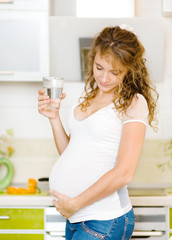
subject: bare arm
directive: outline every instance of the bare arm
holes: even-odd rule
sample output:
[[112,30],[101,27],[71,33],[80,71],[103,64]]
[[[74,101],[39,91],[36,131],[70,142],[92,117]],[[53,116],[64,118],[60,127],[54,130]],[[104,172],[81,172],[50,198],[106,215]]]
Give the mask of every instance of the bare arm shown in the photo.
[[67,146],[69,142],[70,138],[66,133],[62,124],[59,114],[58,114],[56,118],[54,119],[49,119],[52,129],[55,143],[58,151],[60,155],[61,155],[63,151],[64,151]]
[[46,107],[48,103],[52,102],[57,105],[58,108],[60,108],[60,103],[62,99],[64,99],[66,95],[67,94],[63,93],[62,96],[61,100],[56,99],[49,99],[49,97],[45,95],[44,96],[45,90],[41,89],[38,92],[39,95],[38,100],[38,109],[39,113],[48,118],[50,122],[52,129],[55,142],[57,149],[60,155],[64,151],[67,146],[69,142],[70,138],[66,133],[63,126],[60,118],[59,111],[58,109],[54,111],[46,110]]

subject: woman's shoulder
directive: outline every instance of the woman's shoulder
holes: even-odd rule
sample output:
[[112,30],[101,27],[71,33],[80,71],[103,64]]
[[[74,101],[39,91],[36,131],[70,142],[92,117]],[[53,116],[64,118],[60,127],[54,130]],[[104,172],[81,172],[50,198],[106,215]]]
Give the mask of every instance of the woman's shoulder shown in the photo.
[[133,98],[131,103],[127,109],[126,110],[125,114],[123,116],[123,123],[125,123],[129,121],[144,121],[142,122],[146,123],[149,111],[148,112],[148,107],[146,98],[141,94],[140,93],[136,93]]
[[142,110],[142,111],[146,111],[147,113],[148,109],[148,106],[146,98],[141,94],[140,93],[136,93],[133,98],[130,105],[129,106],[126,111],[126,112],[130,112],[137,111],[135,112]]
[[136,93],[133,98],[132,100],[132,104],[140,104],[147,105],[147,101],[145,97],[141,94],[140,93]]

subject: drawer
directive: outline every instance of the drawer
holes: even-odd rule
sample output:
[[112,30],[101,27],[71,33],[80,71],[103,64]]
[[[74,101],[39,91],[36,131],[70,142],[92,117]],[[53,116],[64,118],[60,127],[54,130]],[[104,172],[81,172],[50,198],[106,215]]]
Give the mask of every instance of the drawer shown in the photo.
[[44,234],[0,234],[0,239],[7,240],[44,240]]
[[44,229],[44,209],[22,208],[1,208],[0,211],[0,229]]
[[169,208],[169,228],[172,229],[172,208]]

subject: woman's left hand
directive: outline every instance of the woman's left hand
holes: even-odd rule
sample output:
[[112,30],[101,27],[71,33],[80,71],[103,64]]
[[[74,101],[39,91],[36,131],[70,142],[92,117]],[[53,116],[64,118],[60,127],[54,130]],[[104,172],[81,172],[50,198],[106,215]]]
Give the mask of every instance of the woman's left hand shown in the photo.
[[68,219],[70,217],[78,210],[76,206],[75,205],[74,199],[73,199],[66,195],[61,193],[56,192],[58,191],[53,190],[49,192],[51,193],[50,194],[57,198],[57,200],[53,200],[53,204],[63,217]]

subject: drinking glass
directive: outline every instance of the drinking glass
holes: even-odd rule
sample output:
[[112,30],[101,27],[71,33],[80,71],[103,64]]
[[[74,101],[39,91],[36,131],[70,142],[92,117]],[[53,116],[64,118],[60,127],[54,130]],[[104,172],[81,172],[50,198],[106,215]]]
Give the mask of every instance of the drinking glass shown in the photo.
[[[46,91],[45,94],[49,96],[51,100],[52,99],[60,99],[62,94],[63,89],[64,79],[60,77],[43,77],[43,86]],[[46,109],[49,110],[56,110],[58,109],[55,105],[54,103],[50,103],[50,105],[49,103]]]

